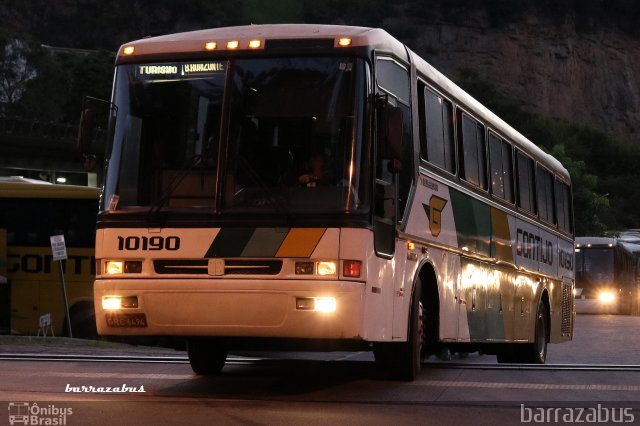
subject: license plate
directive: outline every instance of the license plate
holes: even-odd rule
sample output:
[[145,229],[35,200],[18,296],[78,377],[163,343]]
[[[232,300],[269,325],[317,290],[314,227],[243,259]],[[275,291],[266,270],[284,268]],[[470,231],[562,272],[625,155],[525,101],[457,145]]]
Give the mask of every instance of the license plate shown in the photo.
[[147,322],[145,313],[131,313],[129,314],[110,314],[106,315],[106,322],[109,327],[123,327],[140,328],[147,327]]

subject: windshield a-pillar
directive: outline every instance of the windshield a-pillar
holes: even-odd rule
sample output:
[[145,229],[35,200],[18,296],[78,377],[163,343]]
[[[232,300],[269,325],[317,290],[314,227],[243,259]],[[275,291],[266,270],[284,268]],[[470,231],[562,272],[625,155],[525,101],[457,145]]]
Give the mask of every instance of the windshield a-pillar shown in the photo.
[[366,213],[369,200],[369,150],[363,134],[368,75],[364,60],[336,57],[296,57],[292,58],[239,59],[231,61],[126,65],[118,67],[114,102],[118,108],[113,145],[109,156],[104,209],[111,210],[183,211],[224,214],[247,214]]

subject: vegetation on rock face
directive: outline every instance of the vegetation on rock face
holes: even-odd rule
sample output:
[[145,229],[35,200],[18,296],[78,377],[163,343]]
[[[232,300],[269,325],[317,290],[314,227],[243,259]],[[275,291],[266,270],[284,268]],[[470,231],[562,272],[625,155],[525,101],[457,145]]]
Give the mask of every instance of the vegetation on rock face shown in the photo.
[[[83,97],[87,95],[109,99],[113,72],[114,52],[121,43],[146,36],[213,27],[254,23],[299,22],[328,23],[383,27],[407,43],[420,32],[419,22],[440,21],[455,25],[466,25],[472,17],[484,16],[488,27],[482,31],[519,22],[532,14],[552,25],[574,25],[577,32],[590,32],[602,27],[636,36],[640,29],[640,2],[633,0],[446,0],[401,0],[391,3],[381,0],[283,0],[275,2],[263,2],[256,0],[158,0],[151,2],[140,0],[59,0],[53,8],[48,0],[0,0],[0,117],[19,117],[47,122],[70,123],[77,121]],[[558,158],[569,170],[573,178],[576,227],[578,235],[598,234],[606,230],[640,226],[640,145],[622,141],[584,124],[563,122],[531,113],[522,107],[523,102],[500,93],[495,86],[467,68],[454,77],[459,84],[522,133]],[[81,53],[47,47],[42,45],[91,50]]]
[[588,125],[565,122],[527,112],[520,103],[498,92],[495,87],[472,70],[460,70],[457,81],[460,86],[528,138],[561,161],[571,174],[573,186],[576,235],[600,235],[606,230],[630,228],[637,228],[640,223],[640,184],[640,146],[613,137]]

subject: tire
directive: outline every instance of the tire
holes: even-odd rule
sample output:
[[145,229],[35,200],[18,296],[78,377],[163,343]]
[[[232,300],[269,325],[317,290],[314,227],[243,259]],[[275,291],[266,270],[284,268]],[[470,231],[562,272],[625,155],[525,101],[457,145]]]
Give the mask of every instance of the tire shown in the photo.
[[[71,308],[70,316],[71,330],[74,338],[77,338],[91,340],[98,340],[99,337],[97,331],[95,313],[93,304],[81,304],[83,305],[78,305]],[[63,335],[69,337],[69,332],[66,319],[63,326]]]
[[549,329],[546,308],[544,304],[540,300],[537,310],[534,335],[534,342],[523,345],[521,349],[521,353],[519,358],[522,363],[544,364],[546,360]]
[[377,362],[391,373],[392,377],[399,380],[412,381],[418,374],[421,368],[421,364],[425,350],[425,319],[423,303],[421,299],[422,291],[419,279],[415,284],[410,313],[409,321],[408,338],[406,342],[400,343],[378,343],[374,345],[374,355]]
[[536,321],[534,335],[534,341],[531,343],[515,343],[508,345],[497,354],[498,363],[533,364],[544,364],[547,359],[547,344],[549,341],[549,322],[547,319],[547,309],[543,303],[539,301],[536,313]]
[[192,340],[187,343],[187,351],[189,360],[191,367],[195,374],[206,376],[219,374],[225,364],[228,353],[227,347],[215,344],[216,342]]
[[498,363],[519,363],[544,364],[546,360],[549,329],[546,308],[542,302],[539,302],[537,310],[534,335],[534,342],[523,344],[510,344],[499,352],[497,354],[497,359]]

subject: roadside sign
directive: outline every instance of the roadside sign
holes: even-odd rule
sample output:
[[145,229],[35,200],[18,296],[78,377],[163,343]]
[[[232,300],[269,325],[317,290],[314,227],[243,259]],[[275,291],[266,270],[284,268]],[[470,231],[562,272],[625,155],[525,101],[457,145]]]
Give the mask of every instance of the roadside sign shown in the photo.
[[39,320],[39,324],[41,328],[44,328],[52,325],[51,313],[48,313],[41,316],[40,316]]
[[47,313],[45,314],[40,316],[39,319],[39,327],[38,336],[41,335],[45,337],[47,336],[47,333],[49,329],[51,332],[52,337],[54,335],[52,327],[52,317],[51,313]]
[[63,296],[65,307],[66,319],[69,335],[69,337],[73,337],[70,320],[69,313],[68,301],[64,276],[64,269],[63,260],[67,260],[67,253],[64,239],[64,235],[54,235],[50,237],[51,245],[52,249],[53,261],[57,261],[59,266],[59,273]]
[[51,244],[53,257],[53,261],[59,261],[67,259],[67,253],[65,244],[64,235],[55,235],[50,237]]

